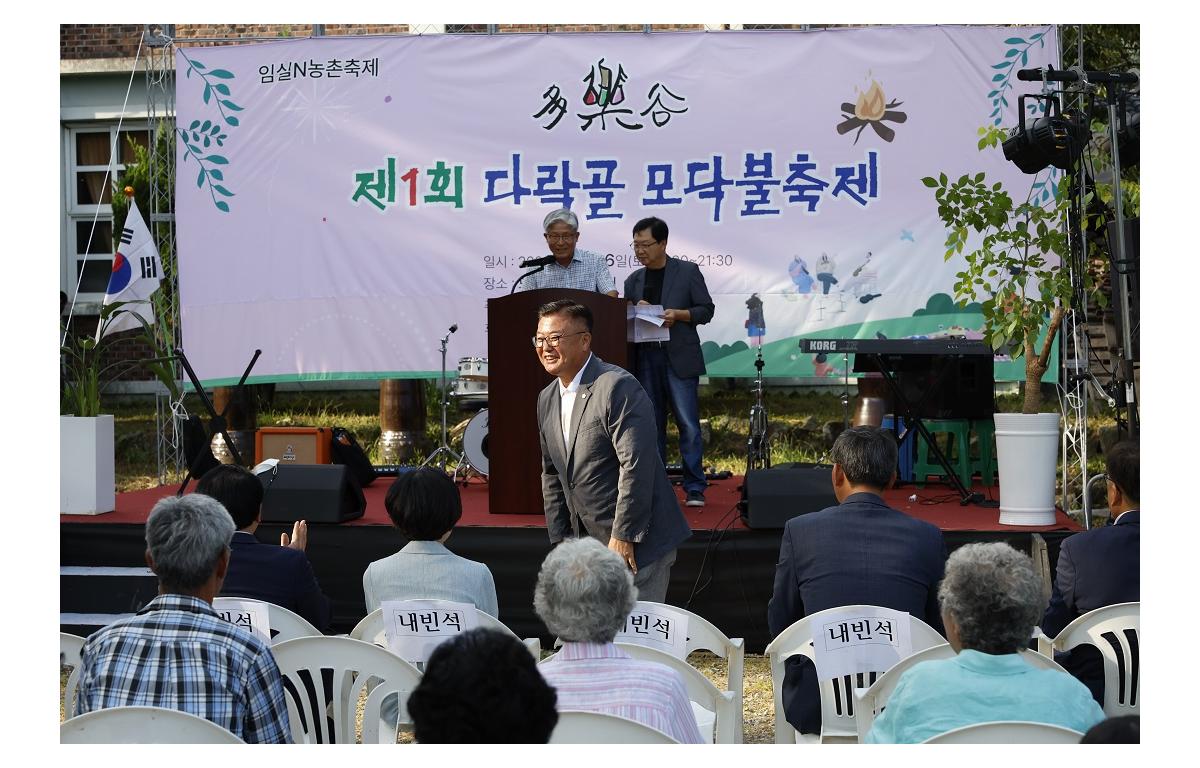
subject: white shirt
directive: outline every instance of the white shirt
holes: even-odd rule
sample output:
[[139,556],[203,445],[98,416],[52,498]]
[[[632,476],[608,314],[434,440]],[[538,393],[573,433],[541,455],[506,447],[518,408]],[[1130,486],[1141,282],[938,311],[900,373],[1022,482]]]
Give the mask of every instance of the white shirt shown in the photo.
[[569,446],[570,422],[576,396],[584,370],[590,362],[594,355],[590,352],[588,358],[567,387],[562,386],[561,380],[559,380],[560,406],[560,418],[564,440],[564,447]]

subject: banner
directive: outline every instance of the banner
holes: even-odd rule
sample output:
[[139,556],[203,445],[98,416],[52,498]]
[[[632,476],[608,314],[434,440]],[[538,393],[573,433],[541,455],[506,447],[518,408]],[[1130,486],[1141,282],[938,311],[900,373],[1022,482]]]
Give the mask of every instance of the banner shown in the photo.
[[[760,344],[770,377],[839,376],[841,363],[799,353],[799,337],[981,336],[978,307],[957,308],[951,298],[962,260],[944,258],[945,233],[923,176],[985,172],[1017,194],[1050,199],[1055,171],[1027,177],[995,150],[977,150],[979,127],[1017,123],[1018,96],[1040,86],[1016,80],[1017,69],[1050,65],[1058,58],[1054,27],[878,27],[819,31],[457,35],[309,39],[177,50],[177,228],[183,345],[199,376],[208,384],[233,383],[256,347],[264,350],[250,382],[435,375],[440,366],[439,340],[454,323],[448,359],[487,355],[486,300],[505,295],[519,276],[518,260],[547,255],[540,222],[551,209],[568,206],[581,218],[578,247],[606,255],[619,290],[633,269],[632,227],[641,217],[658,216],[669,224],[668,255],[699,263],[716,305],[714,321],[699,328],[709,376],[749,376]],[[997,378],[1023,379],[1023,361],[997,366]]]

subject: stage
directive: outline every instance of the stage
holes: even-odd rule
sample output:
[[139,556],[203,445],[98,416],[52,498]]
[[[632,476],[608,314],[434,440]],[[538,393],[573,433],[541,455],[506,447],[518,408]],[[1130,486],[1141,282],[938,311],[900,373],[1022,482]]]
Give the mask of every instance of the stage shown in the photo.
[[[766,614],[779,547],[780,531],[748,529],[738,514],[740,476],[712,482],[703,508],[682,507],[694,534],[681,547],[671,575],[667,601],[703,615],[729,635],[745,637],[747,651],[760,654],[767,643]],[[96,516],[60,516],[60,612],[73,615],[120,614],[135,611],[155,596],[155,581],[144,565],[143,524],[155,502],[176,492],[177,486],[167,486],[117,495],[115,512]],[[459,555],[488,564],[496,581],[501,620],[521,636],[550,637],[532,610],[532,596],[540,563],[550,549],[542,515],[490,513],[486,483],[476,479],[462,490],[463,516],[446,545]],[[365,613],[361,577],[370,562],[396,552],[406,541],[390,524],[383,503],[391,478],[383,477],[364,489],[367,506],[362,518],[339,524],[310,524],[308,553],[321,586],[333,601],[333,632],[348,632]],[[1062,538],[1082,529],[1059,510],[1055,526],[999,526],[999,509],[975,505],[961,506],[951,488],[931,483],[922,490],[908,484],[884,493],[888,503],[900,511],[938,526],[944,533],[948,551],[973,541],[1004,541],[1028,553],[1035,533],[1045,538],[1052,568]],[[257,533],[261,541],[277,542],[285,525],[263,524]],[[65,622],[62,630],[85,634],[95,626]],[[998,487],[973,487],[990,499],[998,499]]]

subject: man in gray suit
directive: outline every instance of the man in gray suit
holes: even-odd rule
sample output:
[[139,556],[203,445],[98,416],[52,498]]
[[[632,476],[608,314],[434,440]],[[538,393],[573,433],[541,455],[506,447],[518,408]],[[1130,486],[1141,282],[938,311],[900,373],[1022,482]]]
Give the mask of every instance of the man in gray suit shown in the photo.
[[633,228],[633,245],[635,256],[644,267],[629,274],[624,283],[625,298],[637,304],[662,305],[664,324],[669,330],[669,342],[639,342],[636,360],[637,378],[649,396],[655,411],[659,457],[666,464],[666,419],[668,410],[672,411],[679,432],[684,486],[687,506],[705,506],[704,491],[707,485],[702,456],[703,444],[700,430],[698,396],[699,377],[706,372],[696,326],[712,321],[714,305],[701,272],[696,264],[666,255],[669,227],[661,219],[651,217],[638,221]]
[[566,299],[541,306],[534,345],[545,370],[556,378],[538,396],[538,418],[543,465],[542,488],[548,531],[552,543],[586,534],[595,537],[623,558],[634,574],[639,599],[664,602],[677,547],[691,532],[656,450],[653,406],[638,381],[623,369],[606,363],[590,352],[592,313],[587,307]]

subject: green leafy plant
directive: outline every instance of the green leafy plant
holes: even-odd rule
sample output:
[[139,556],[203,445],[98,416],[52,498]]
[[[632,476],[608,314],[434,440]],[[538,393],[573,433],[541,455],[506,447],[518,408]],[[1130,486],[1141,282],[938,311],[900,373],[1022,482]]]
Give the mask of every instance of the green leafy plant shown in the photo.
[[[970,301],[981,300],[985,338],[995,350],[1008,347],[1013,358],[1025,356],[1026,380],[1023,413],[1039,413],[1041,406],[1041,381],[1049,366],[1052,346],[1071,301],[1073,290],[1070,271],[1062,265],[1069,253],[1065,226],[1069,203],[1064,191],[1070,185],[1054,185],[1052,199],[1045,204],[1031,195],[1018,204],[1000,182],[989,184],[983,172],[950,180],[945,173],[921,180],[934,191],[940,217],[947,230],[945,260],[961,256],[967,262],[954,287],[956,301],[963,307]],[[997,146],[1007,134],[995,126],[981,129],[980,149]],[[1039,350],[1035,345],[1044,328],[1046,334]],[[1085,275],[1086,289],[1092,291],[1092,281]]]
[[[173,398],[179,398],[178,386],[166,365],[152,359],[166,355],[151,326],[136,312],[125,307],[142,302],[125,302],[119,301],[102,307],[99,319],[99,329],[107,329],[119,318],[130,315],[137,320],[141,328],[139,333],[120,333],[102,337],[65,334],[65,341],[60,350],[61,367],[60,412],[64,415],[93,417],[101,414],[101,393],[105,385],[124,373],[140,365],[150,370],[167,388]],[[104,363],[104,352],[119,344],[139,341],[149,346],[152,351],[150,360],[121,360]]]

